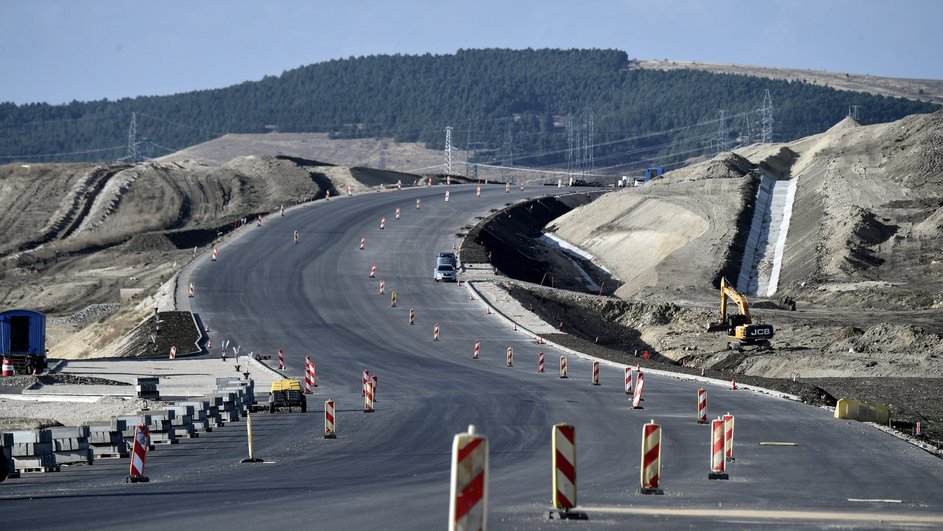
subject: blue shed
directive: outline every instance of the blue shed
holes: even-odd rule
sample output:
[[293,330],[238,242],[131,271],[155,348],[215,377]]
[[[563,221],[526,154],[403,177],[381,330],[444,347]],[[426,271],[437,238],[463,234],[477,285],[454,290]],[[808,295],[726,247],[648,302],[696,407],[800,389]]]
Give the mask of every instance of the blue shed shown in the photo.
[[663,174],[663,167],[650,167],[646,169],[644,181],[647,182],[651,180],[656,177],[661,177]]
[[0,313],[0,355],[8,355],[12,354],[45,356],[46,352],[45,345],[45,314],[28,310],[11,310]]

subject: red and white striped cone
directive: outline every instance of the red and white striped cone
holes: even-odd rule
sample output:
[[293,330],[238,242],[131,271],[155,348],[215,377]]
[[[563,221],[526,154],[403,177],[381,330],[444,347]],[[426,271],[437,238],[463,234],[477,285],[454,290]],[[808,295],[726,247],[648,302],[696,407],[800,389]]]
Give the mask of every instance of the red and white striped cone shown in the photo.
[[399,207],[398,206],[395,210],[394,218],[397,220],[401,219],[401,211]]
[[375,264],[371,266],[371,267],[369,275],[370,278],[375,278],[377,268]]
[[624,370],[625,382],[625,394],[630,396],[633,392],[632,375],[632,368],[627,366]]
[[347,195],[348,197],[352,196],[352,188],[349,184],[347,187]]
[[317,377],[316,364],[312,361],[309,366],[309,371],[312,383],[312,387],[318,387],[317,381]]
[[372,380],[364,386],[364,398],[363,413],[372,413],[374,410],[374,390]]
[[734,416],[728,413],[721,418],[724,422],[724,452],[726,461],[734,461],[733,451],[734,437]]
[[539,352],[538,357],[538,368],[537,372],[541,374],[545,372],[544,367],[544,352]]
[[335,404],[333,400],[326,400],[324,406],[324,439],[332,439],[336,438],[335,409]]
[[326,192],[325,199],[326,201],[330,201],[330,190],[327,190]]
[[545,342],[543,338],[541,337],[537,337],[537,344],[545,344]]
[[446,178],[446,183],[447,185],[451,185],[451,179],[450,175],[447,175]]
[[449,202],[449,191],[445,191],[444,201],[447,202]]
[[379,227],[382,231],[385,227],[385,217],[381,217],[380,223],[380,227]]
[[376,402],[378,401],[377,395],[378,385],[378,376],[376,375],[372,375],[371,379],[371,383],[373,390],[373,401]]
[[370,375],[368,370],[363,370],[362,375],[362,396],[365,396],[367,386],[370,381]]
[[505,190],[506,193],[509,193],[510,189],[510,183],[506,183]]
[[725,471],[724,442],[724,421],[721,419],[716,419],[711,422],[711,446],[709,479],[728,479],[729,477]]
[[169,359],[174,361],[176,353],[176,348],[175,346],[171,346],[169,353]]
[[473,359],[479,359],[480,353],[480,341],[476,339],[474,343]]
[[432,186],[432,181],[431,177],[428,177],[427,182],[427,186],[430,187]]
[[508,347],[507,349],[506,358],[506,365],[509,367],[513,367],[513,351],[512,347]]
[[310,368],[311,364],[310,356],[305,356],[305,385],[304,394],[312,394],[313,381],[312,381]]
[[422,199],[418,198],[416,200],[416,208],[417,210],[421,209],[421,200]]
[[148,482],[149,478],[144,475],[147,449],[150,443],[148,429],[146,424],[140,424],[135,427],[129,472],[129,476],[125,479],[127,483]]
[[384,280],[380,280],[379,289],[379,294],[383,295],[384,293],[385,295],[385,284]]
[[706,392],[703,388],[699,388],[697,392],[698,405],[697,406],[697,422],[700,424],[707,424],[707,399]]
[[212,340],[207,340],[207,350],[212,349]]
[[435,341],[439,341],[439,324],[435,322],[434,326],[433,335],[433,340]]
[[662,494],[663,492],[660,483],[660,467],[661,453],[660,449],[661,439],[661,426],[652,421],[643,425],[641,455],[640,494]]
[[402,186],[402,182],[403,181],[399,180],[397,182],[397,189],[400,190],[401,190]]
[[257,217],[257,226],[260,227],[262,226],[263,217],[260,213]]
[[212,262],[216,262],[217,260],[218,252],[217,247],[214,246],[211,255],[211,260]]
[[644,373],[639,372],[636,377],[636,386],[635,391],[633,397],[633,409],[644,409],[641,405],[644,383]]
[[599,375],[600,365],[599,361],[593,361],[592,366],[592,385],[596,386],[600,385]]
[[488,442],[486,438],[475,433],[475,426],[469,426],[468,432],[455,435],[452,448],[450,487],[449,531],[480,530],[487,530],[488,466]]
[[365,237],[362,236],[360,240],[359,248],[360,250],[364,250],[365,248]]
[[415,325],[415,311],[413,308],[409,308],[409,325]]
[[730,390],[737,390],[738,388],[736,382],[735,377],[736,376],[732,377],[730,384]]
[[568,378],[567,363],[567,359],[565,355],[560,355],[560,361],[559,370],[561,379],[565,379]]
[[194,286],[193,282],[190,282],[188,288],[188,296],[189,298],[193,298],[194,296]]
[[279,370],[283,370],[285,369],[283,348],[282,350],[280,347],[277,351],[278,365]]
[[11,361],[8,357],[4,356],[2,360],[2,376],[6,377],[11,376],[15,376],[15,370],[13,365]]
[[481,188],[479,184],[476,188],[476,197],[480,198],[481,192]]
[[564,424],[555,424],[552,429],[552,442],[553,450],[552,455],[553,485],[552,489],[553,497],[553,507],[558,510],[568,511],[576,506],[577,500],[575,429],[572,425]]
[[704,377],[706,373],[706,369],[705,368],[701,368],[700,372],[700,376]]
[[524,183],[523,182],[520,186],[520,191],[523,192],[525,187]]

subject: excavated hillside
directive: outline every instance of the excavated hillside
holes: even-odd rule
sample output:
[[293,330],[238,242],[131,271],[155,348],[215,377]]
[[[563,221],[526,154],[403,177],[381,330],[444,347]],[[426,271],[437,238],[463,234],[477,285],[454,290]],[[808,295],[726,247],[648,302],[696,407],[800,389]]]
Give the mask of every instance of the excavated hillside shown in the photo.
[[[188,160],[126,164],[41,164],[0,166],[0,225],[4,232],[0,242],[0,306],[7,308],[29,308],[51,313],[49,343],[55,345],[60,338],[90,322],[105,319],[117,308],[119,300],[150,295],[184,264],[195,248],[210,245],[244,219],[275,211],[284,206],[332,195],[394,185],[399,178],[412,183],[413,175],[342,167],[289,156],[239,156],[219,166]],[[105,348],[142,318],[133,312],[94,339],[93,349]],[[101,304],[92,311],[83,311],[87,306]],[[79,317],[55,318],[77,312]]]
[[[666,174],[665,178],[609,194],[555,220],[545,230],[589,253],[623,283],[616,292],[622,309],[610,314],[610,325],[628,327],[664,356],[709,367],[733,366],[740,373],[771,377],[808,376],[943,376],[943,158],[943,112],[927,115],[916,115],[888,124],[861,126],[848,118],[825,133],[786,144],[755,145]],[[719,319],[719,277],[738,278],[757,203],[757,191],[763,179],[790,181],[796,189],[778,277],[778,289],[769,299],[751,296],[754,322],[770,323],[777,329],[772,351],[728,352],[724,333],[707,333],[703,325]],[[644,320],[637,317],[655,312],[664,304],[679,306],[672,319]],[[785,311],[776,304],[784,295],[796,299],[798,311]],[[587,311],[597,312],[610,303],[588,299]]]

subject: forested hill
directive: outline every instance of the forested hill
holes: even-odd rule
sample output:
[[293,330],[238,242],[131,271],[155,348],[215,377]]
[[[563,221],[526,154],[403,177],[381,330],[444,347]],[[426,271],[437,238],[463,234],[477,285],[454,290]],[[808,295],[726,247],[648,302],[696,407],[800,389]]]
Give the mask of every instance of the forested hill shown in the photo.
[[317,63],[230,87],[177,94],[52,105],[0,103],[0,163],[18,161],[113,160],[126,155],[131,114],[136,112],[136,133],[144,156],[159,156],[226,133],[327,132],[340,137],[392,137],[399,141],[423,141],[434,147],[444,146],[446,126],[453,126],[452,143],[457,148],[474,147],[478,162],[508,162],[522,166],[578,165],[585,171],[590,164],[598,173],[613,173],[650,164],[669,166],[690,157],[759,138],[765,90],[771,94],[773,141],[785,141],[823,131],[838,122],[855,106],[863,123],[887,122],[914,113],[935,111],[937,106],[909,100],[838,91],[810,84],[685,70],[663,72],[633,68],[627,53],[615,50],[484,50],[460,50],[455,55],[369,56]]

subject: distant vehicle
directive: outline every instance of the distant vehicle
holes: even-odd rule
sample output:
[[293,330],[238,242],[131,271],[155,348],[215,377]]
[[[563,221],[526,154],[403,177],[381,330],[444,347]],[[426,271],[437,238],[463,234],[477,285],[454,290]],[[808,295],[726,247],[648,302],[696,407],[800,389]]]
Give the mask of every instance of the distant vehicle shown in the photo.
[[455,268],[457,268],[457,258],[454,252],[441,252],[437,255],[436,264],[437,266],[445,264],[453,266]]
[[434,271],[434,280],[437,282],[441,280],[444,281],[457,281],[457,277],[456,270],[454,266],[449,264],[439,264]]

